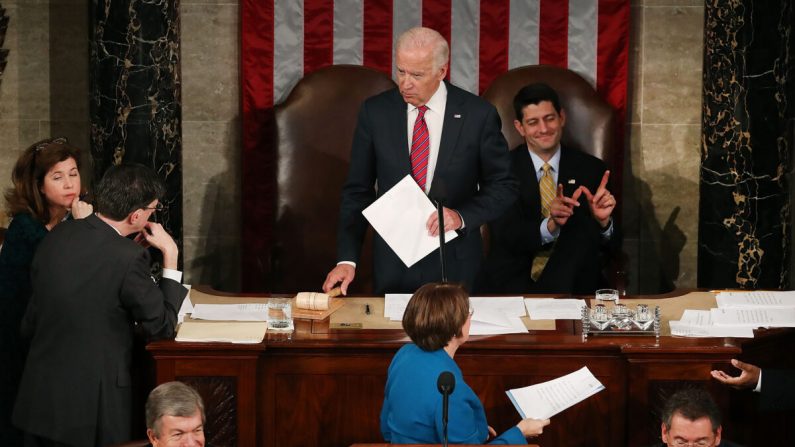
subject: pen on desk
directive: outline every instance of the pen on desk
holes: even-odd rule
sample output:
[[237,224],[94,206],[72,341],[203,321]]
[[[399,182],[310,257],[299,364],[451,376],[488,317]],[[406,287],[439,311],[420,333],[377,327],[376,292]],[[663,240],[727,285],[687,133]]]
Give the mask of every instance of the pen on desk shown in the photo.
[[365,307],[365,313],[366,315],[370,315],[371,314],[371,310],[369,304],[366,304]]

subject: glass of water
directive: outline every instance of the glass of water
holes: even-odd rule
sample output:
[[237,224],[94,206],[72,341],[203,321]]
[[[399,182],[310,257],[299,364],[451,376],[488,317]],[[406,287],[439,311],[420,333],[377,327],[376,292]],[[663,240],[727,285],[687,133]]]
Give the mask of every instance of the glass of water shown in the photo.
[[288,329],[292,326],[291,309],[291,299],[283,298],[271,298],[268,302],[267,306],[268,312],[268,330],[284,330]]

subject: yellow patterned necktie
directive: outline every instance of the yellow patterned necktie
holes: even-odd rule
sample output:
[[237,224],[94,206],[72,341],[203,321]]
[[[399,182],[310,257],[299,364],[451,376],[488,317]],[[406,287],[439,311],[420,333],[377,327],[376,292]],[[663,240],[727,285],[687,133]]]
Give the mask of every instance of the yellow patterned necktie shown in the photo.
[[542,213],[545,218],[550,216],[550,206],[555,196],[555,183],[551,172],[552,168],[547,162],[542,166],[543,173],[539,181],[539,187],[541,199],[541,209]]
[[[551,172],[552,168],[547,162],[542,167],[543,173],[539,181],[539,186],[541,202],[541,212],[546,219],[550,216],[550,205],[555,196],[556,192],[555,183]],[[551,254],[551,249],[545,249],[538,252],[533,260],[531,271],[531,277],[534,281],[538,281],[548,261]]]

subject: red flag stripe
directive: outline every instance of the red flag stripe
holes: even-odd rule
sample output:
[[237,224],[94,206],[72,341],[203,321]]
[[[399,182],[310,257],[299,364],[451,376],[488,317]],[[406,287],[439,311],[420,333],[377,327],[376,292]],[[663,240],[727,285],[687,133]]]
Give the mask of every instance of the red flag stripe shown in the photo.
[[382,71],[391,75],[392,71],[392,16],[393,6],[391,0],[387,0],[378,2],[372,1],[364,1],[363,50],[363,65],[372,68]]
[[483,92],[496,77],[508,69],[509,42],[510,0],[490,0],[487,8],[481,7],[480,14],[479,59],[479,84],[478,93]]
[[334,3],[324,0],[304,0],[304,74],[310,73],[318,69],[333,64],[333,46],[334,38],[333,33]]
[[556,0],[539,0],[540,6],[539,21],[540,25],[539,34],[539,64],[545,64],[563,67],[567,67],[568,61],[568,1]]

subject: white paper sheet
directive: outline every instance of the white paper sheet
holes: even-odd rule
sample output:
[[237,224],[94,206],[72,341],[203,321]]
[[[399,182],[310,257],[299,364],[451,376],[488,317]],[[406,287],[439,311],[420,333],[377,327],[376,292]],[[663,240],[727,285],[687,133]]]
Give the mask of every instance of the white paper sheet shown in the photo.
[[[490,335],[520,333],[528,331],[521,318],[526,315],[522,297],[470,297],[470,303],[474,310],[470,330],[470,335]],[[394,321],[401,321],[407,305],[412,294],[385,294],[384,316]]]
[[193,313],[193,307],[192,303],[190,299],[190,295],[191,285],[182,285],[188,289],[188,293],[183,301],[181,306],[178,312],[178,325],[184,321],[184,317],[189,314]]
[[569,319],[578,320],[582,318],[582,308],[586,307],[585,300],[579,299],[532,298],[528,298],[523,301],[527,311],[531,320],[546,320]]
[[[430,215],[436,211],[435,207],[409,174],[361,212],[378,234],[382,237],[408,268],[426,256],[439,248],[439,238],[429,235],[425,225]],[[458,236],[456,231],[445,232],[445,242],[452,240]]]
[[741,308],[745,309],[752,308],[795,308],[795,291],[751,291],[747,292],[721,292],[716,295],[716,300],[719,308]]
[[691,337],[727,337],[750,338],[754,338],[753,328],[745,326],[715,326],[712,320],[712,313],[708,310],[700,310],[686,309],[679,321],[669,321],[672,335],[676,336]]
[[710,309],[713,322],[717,326],[745,326],[753,328],[762,327],[795,327],[795,308],[762,309],[759,308],[755,309]]
[[605,388],[593,375],[586,366],[567,375],[542,383],[522,388],[505,391],[522,418],[547,419],[601,391]]
[[266,303],[243,303],[241,304],[196,304],[191,315],[191,319],[197,319],[215,321],[268,321],[268,311]]

